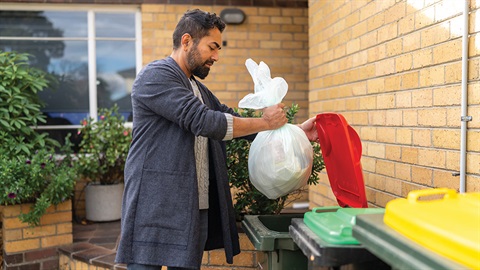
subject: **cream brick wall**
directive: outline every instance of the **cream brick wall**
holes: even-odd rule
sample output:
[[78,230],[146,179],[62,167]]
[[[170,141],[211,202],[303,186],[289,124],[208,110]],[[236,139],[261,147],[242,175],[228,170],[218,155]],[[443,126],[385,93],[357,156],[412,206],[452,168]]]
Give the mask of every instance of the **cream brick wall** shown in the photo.
[[11,254],[39,249],[43,249],[55,246],[59,246],[73,243],[72,228],[72,206],[71,201],[67,201],[56,206],[50,206],[41,218],[39,226],[31,227],[26,223],[21,222],[18,217],[21,213],[26,213],[30,211],[31,204],[26,204],[7,206],[3,207],[2,213],[3,227],[3,243],[4,251]]
[[[203,81],[217,96],[224,103],[231,107],[238,107],[238,101],[248,94],[253,92],[253,82],[245,66],[245,60],[251,58],[257,62],[263,61],[270,67],[272,77],[283,77],[289,85],[289,90],[284,102],[288,107],[294,102],[300,105],[301,110],[297,115],[297,121],[304,121],[308,115],[308,12],[306,8],[284,8],[240,7],[246,14],[246,21],[240,25],[228,25],[223,33],[224,44],[220,53],[220,60],[213,66],[209,76]],[[205,6],[144,4],[141,9],[142,17],[143,60],[144,64],[156,59],[161,59],[171,54],[172,48],[172,34],[177,22],[186,10],[196,8],[220,14],[226,6]]]
[[[462,53],[463,1],[453,0],[412,1],[408,0],[347,0],[343,1],[311,0],[309,4],[309,114],[314,115],[327,111],[341,113],[359,134],[363,145],[362,165],[369,205],[383,207],[389,200],[407,195],[410,190],[438,187],[459,188],[459,178],[451,175],[459,171],[460,148],[461,60]],[[467,151],[467,192],[480,191],[480,97],[480,51],[480,20],[479,1],[471,0],[470,5],[471,9],[469,31],[468,114],[474,118],[468,124]],[[321,185],[309,188],[311,206],[336,204],[326,174],[322,172]]]

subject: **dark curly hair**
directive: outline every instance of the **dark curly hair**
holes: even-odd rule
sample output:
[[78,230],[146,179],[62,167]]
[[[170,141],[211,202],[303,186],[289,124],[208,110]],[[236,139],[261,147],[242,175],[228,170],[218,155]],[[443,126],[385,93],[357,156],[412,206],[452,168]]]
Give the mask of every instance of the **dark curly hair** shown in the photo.
[[186,33],[190,34],[195,44],[199,42],[200,39],[208,35],[209,31],[214,28],[216,28],[222,33],[225,28],[225,24],[220,17],[213,13],[206,12],[199,9],[192,10],[188,10],[182,17],[178,23],[173,33],[173,48],[174,50],[179,48],[181,43],[181,37]]

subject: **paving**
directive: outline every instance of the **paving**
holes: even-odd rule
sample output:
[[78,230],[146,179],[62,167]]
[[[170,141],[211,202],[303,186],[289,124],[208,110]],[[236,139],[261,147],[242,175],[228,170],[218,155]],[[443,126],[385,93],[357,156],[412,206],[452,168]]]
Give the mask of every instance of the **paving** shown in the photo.
[[115,250],[117,242],[120,232],[120,221],[116,221],[112,222],[83,222],[86,224],[73,223],[73,239],[74,243],[81,242],[85,242],[97,245],[108,249]]
[[114,260],[120,232],[120,221],[116,221],[112,222],[101,222],[91,223],[87,222],[79,223],[73,223],[73,244],[59,248],[59,252],[69,257],[74,260],[83,262],[88,264],[110,269],[126,269],[125,265],[115,263]]

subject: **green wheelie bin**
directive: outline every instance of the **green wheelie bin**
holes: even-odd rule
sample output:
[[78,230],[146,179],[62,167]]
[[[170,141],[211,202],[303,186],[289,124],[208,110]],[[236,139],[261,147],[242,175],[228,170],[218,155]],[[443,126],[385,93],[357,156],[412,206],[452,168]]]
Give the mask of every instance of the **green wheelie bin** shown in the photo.
[[307,259],[297,245],[293,241],[289,233],[288,229],[292,219],[303,217],[303,214],[282,214],[280,215],[246,215],[241,223],[244,231],[254,246],[256,250],[264,252],[265,256],[263,261],[259,262],[261,268],[271,270],[307,270]]
[[360,139],[357,133],[346,121],[342,115],[334,113],[323,113],[316,116],[316,127],[328,177],[332,191],[337,200],[338,206],[328,207],[318,207],[307,213],[300,219],[293,219],[289,229],[290,235],[308,259],[308,269],[391,269],[388,265],[365,248],[352,235],[352,229],[356,220],[356,216],[361,214],[384,213],[384,208],[368,208],[361,164],[362,147]]

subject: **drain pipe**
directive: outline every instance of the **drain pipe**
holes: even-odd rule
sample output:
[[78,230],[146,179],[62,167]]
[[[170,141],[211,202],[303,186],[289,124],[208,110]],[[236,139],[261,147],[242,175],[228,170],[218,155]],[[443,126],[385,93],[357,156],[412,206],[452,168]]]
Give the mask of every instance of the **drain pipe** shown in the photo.
[[469,16],[469,0],[464,0],[464,9],[463,13],[464,19],[464,24],[462,42],[462,71],[461,94],[461,134],[460,157],[460,184],[459,193],[465,193],[466,175],[466,158],[467,126],[467,122],[472,120],[472,116],[467,116],[467,109],[468,105],[467,100],[468,90],[468,48]]

